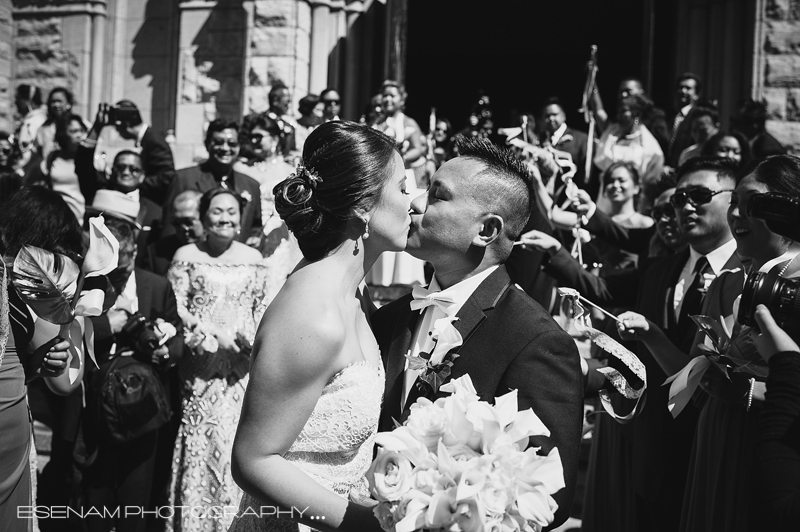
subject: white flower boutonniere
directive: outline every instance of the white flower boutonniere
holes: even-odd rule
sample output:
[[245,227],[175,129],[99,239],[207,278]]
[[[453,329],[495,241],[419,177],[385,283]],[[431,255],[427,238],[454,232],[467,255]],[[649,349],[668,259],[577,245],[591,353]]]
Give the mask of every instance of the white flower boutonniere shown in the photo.
[[250,203],[251,202],[253,198],[249,191],[245,190],[240,194],[243,199],[248,203]]

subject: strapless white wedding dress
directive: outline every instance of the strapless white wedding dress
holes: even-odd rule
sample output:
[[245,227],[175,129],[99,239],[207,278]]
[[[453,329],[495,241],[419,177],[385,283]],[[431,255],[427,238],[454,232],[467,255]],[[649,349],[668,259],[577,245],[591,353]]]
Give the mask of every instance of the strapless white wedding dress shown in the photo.
[[[348,365],[330,379],[303,429],[284,457],[318,483],[345,499],[363,503],[369,498],[368,488],[365,476],[373,457],[374,438],[377,430],[385,379],[382,365],[378,362],[377,367],[366,361]],[[265,516],[271,509],[261,511],[261,503],[245,493],[229,532],[301,532],[313,529],[284,518]]]

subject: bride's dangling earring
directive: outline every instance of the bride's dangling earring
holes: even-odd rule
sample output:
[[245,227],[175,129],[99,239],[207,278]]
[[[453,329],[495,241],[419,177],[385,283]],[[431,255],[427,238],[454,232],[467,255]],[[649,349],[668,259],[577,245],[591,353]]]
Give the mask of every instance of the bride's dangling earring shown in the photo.
[[353,256],[357,256],[359,252],[359,243],[358,245],[359,240],[357,239],[356,238],[355,245],[353,252]]

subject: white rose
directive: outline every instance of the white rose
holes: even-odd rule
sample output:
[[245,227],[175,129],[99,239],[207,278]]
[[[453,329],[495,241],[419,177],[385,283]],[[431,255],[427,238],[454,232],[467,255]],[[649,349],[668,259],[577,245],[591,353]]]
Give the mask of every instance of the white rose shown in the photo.
[[448,417],[445,411],[425,398],[419,398],[416,403],[410,407],[410,413],[406,425],[411,430],[417,435],[422,438],[428,450],[432,452],[436,450],[439,441],[447,428]]
[[497,480],[489,479],[483,487],[478,496],[488,515],[502,516],[513,502],[513,494],[507,486]]
[[379,501],[397,501],[412,488],[412,466],[410,461],[399,453],[392,451],[387,451],[381,448],[367,472],[367,477],[372,495]]

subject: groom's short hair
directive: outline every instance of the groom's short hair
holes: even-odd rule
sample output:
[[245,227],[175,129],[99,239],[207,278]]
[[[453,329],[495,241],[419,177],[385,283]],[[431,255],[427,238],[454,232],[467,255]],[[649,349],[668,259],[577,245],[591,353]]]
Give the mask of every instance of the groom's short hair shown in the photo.
[[501,216],[505,224],[505,233],[509,240],[514,241],[519,237],[527,223],[531,213],[534,192],[532,175],[526,165],[509,150],[501,148],[482,138],[459,135],[455,140],[455,146],[459,157],[474,159],[486,165],[485,169],[473,176],[472,196],[492,212]]

